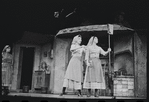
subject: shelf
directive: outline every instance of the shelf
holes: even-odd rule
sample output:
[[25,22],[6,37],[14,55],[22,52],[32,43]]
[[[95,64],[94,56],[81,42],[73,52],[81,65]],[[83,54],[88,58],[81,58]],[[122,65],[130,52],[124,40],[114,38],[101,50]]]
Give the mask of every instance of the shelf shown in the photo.
[[117,76],[114,78],[134,78],[134,76],[127,76],[121,75],[123,76]]

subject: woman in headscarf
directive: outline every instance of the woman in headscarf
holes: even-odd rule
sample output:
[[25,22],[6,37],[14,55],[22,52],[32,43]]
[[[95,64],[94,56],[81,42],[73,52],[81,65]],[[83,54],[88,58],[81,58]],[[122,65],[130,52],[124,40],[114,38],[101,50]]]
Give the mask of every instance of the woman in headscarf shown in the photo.
[[2,53],[2,84],[5,86],[9,86],[9,88],[10,88],[12,80],[11,81],[12,75],[12,63],[13,65],[12,55],[10,53],[11,49],[9,45],[6,45],[3,50]]
[[66,87],[69,88],[73,89],[78,90],[78,96],[82,96],[81,91],[82,86],[81,85],[83,82],[83,65],[82,54],[85,50],[85,46],[84,45],[80,46],[80,44],[82,40],[82,39],[81,35],[78,35],[74,37],[72,42],[70,50],[72,53],[72,58],[71,58],[67,67],[67,68],[64,78],[62,93],[59,95],[63,96],[61,95],[65,94]]
[[107,88],[105,86],[105,81],[102,68],[101,64],[101,60],[99,59],[99,55],[101,54],[105,56],[106,55],[111,51],[111,48],[108,48],[108,51],[104,51],[100,46],[97,46],[98,40],[98,38],[94,36],[92,36],[89,41],[87,45],[86,55],[85,58],[87,65],[85,76],[84,82],[83,84],[83,88],[89,89],[88,90],[87,98],[88,97],[92,96],[91,95],[91,89],[95,89],[95,93],[94,96],[97,97],[98,97],[98,89],[103,89]]

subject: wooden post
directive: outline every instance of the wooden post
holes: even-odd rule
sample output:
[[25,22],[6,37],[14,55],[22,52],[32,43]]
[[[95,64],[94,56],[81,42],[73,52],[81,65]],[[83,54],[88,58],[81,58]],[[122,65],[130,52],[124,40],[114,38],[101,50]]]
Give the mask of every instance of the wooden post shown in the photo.
[[[109,72],[111,69],[111,56],[109,51]],[[108,34],[108,37],[109,47],[110,49],[110,34]]]
[[[109,52],[109,63],[108,64],[109,64],[109,71],[110,73],[109,73],[109,77],[112,78],[112,71],[111,71],[111,53]],[[108,34],[108,43],[109,43],[109,49],[111,46],[110,46],[110,34]],[[111,89],[109,94],[111,94],[113,96],[113,87],[111,87]],[[112,81],[111,79],[110,81]],[[113,86],[113,85],[112,86]]]

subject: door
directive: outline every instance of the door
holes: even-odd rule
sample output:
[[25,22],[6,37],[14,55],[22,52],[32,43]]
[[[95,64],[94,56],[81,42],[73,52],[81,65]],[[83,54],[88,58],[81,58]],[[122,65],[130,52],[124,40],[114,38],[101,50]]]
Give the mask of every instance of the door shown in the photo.
[[32,76],[33,70],[34,56],[34,52],[35,48],[33,47],[21,47],[22,52],[21,56],[22,54],[22,60],[21,65],[22,63],[21,68],[22,66],[21,71],[21,76],[20,85],[20,89],[22,89],[24,85],[25,86],[29,86],[29,89],[31,89],[32,83]]

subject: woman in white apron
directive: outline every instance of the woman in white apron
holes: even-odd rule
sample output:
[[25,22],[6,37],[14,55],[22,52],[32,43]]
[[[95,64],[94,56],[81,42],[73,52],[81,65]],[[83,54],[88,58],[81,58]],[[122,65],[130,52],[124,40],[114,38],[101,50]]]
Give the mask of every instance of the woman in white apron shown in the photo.
[[13,66],[12,68],[13,63],[13,59],[12,54],[10,54],[11,49],[9,45],[6,45],[3,50],[2,53],[2,82],[3,86],[9,86],[10,89],[12,82]]
[[72,43],[70,50],[72,53],[72,58],[71,58],[67,67],[67,68],[64,78],[62,93],[60,95],[61,97],[64,93],[65,95],[65,92],[66,88],[70,88],[73,89],[78,90],[78,96],[82,96],[81,91],[82,86],[81,85],[83,82],[83,65],[82,54],[85,50],[85,46],[84,45],[80,46],[80,44],[82,40],[81,36],[79,35],[78,35],[74,37]]
[[105,79],[103,73],[102,67],[101,65],[101,61],[99,57],[100,54],[104,55],[104,56],[108,54],[111,50],[111,48],[108,48],[108,51],[104,51],[100,46],[97,46],[98,40],[98,38],[94,36],[92,36],[89,41],[87,47],[86,54],[85,58],[87,65],[85,76],[84,82],[83,84],[83,88],[89,89],[88,90],[87,98],[88,97],[92,96],[91,95],[91,89],[95,89],[95,93],[94,96],[97,97],[98,97],[98,89],[106,89],[105,83]]

